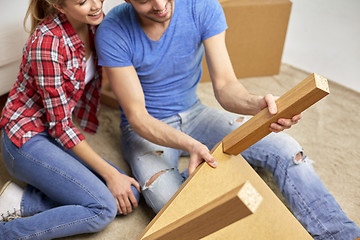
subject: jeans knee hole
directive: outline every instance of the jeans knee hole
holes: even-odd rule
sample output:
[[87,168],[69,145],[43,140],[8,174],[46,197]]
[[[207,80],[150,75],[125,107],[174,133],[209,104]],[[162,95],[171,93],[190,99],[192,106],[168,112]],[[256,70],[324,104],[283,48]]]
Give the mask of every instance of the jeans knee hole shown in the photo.
[[305,160],[303,156],[303,152],[300,152],[296,154],[293,160],[295,164],[300,164],[300,163],[305,161]]
[[232,120],[228,123],[231,125],[232,125],[236,122],[242,123],[243,122],[245,118],[244,117],[240,117],[234,120]]
[[147,152],[140,156],[153,155],[160,156],[164,154],[164,151],[160,150],[156,151],[153,151]]
[[174,170],[172,169],[165,169],[167,170],[163,170],[155,174],[146,182],[144,187],[143,190],[150,187],[160,176],[166,172],[171,171],[169,170]]

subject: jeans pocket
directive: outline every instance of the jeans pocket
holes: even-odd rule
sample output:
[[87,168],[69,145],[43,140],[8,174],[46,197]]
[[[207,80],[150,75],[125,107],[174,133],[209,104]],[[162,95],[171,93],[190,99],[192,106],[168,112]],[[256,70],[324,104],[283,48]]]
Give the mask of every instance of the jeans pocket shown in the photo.
[[127,136],[129,134],[134,131],[132,127],[128,124],[129,125],[123,126],[121,128],[121,133],[123,136]]

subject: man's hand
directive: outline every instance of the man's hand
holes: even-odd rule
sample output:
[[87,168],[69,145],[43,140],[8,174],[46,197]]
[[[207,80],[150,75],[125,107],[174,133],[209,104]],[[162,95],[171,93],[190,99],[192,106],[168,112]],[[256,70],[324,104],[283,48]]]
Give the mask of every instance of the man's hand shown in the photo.
[[212,167],[217,167],[217,163],[215,159],[211,154],[208,148],[204,145],[200,143],[198,143],[193,146],[191,151],[190,152],[190,160],[188,170],[189,175],[191,175],[198,165],[204,161],[205,161]]
[[[280,118],[277,122],[273,123],[271,123],[269,129],[273,132],[280,132],[286,129],[288,129],[293,125],[297,123],[301,118],[301,113],[299,114],[294,116],[290,119]],[[264,102],[264,107],[262,108],[268,107],[269,113],[273,115],[275,115],[277,112],[277,107],[275,101],[280,97],[274,97],[273,95],[269,94],[268,94],[263,98]]]

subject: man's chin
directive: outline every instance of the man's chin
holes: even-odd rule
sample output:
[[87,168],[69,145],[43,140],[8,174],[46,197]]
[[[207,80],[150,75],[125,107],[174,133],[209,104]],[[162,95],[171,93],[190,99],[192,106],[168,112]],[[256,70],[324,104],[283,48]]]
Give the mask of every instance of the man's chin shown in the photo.
[[163,18],[148,17],[147,18],[147,19],[157,23],[165,23],[171,20],[171,17]]

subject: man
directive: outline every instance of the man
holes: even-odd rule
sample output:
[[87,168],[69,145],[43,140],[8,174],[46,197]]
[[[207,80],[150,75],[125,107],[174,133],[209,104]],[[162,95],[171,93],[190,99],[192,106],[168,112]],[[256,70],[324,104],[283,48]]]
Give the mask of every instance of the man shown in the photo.
[[[235,114],[253,115],[268,106],[270,114],[275,114],[277,110],[274,97],[270,94],[263,97],[249,93],[236,78],[225,45],[225,31],[227,27],[224,14],[220,5],[216,0],[126,0],[126,2],[112,9],[100,26],[96,38],[96,43],[100,64],[104,66],[111,85],[120,105],[123,155],[131,167],[134,175],[142,187],[142,191],[147,203],[156,213],[160,210],[185,180],[202,161],[206,161],[211,167],[216,167],[216,161],[208,151],[225,136],[243,123],[244,119]],[[286,198],[294,214],[310,233],[318,239],[351,239],[360,236],[360,229],[349,220],[334,199],[325,188],[316,174],[308,158],[304,156],[301,146],[291,137],[283,133],[272,133],[243,152],[242,155],[251,165],[263,167],[273,173],[275,181]],[[196,90],[201,74],[201,61],[205,52],[216,98],[227,112],[215,110],[205,106],[197,99]],[[300,119],[302,115],[297,115],[290,119],[280,119],[268,127],[274,132],[279,132],[290,127]],[[180,174],[177,166],[179,157],[186,154],[191,155],[188,170]]]

